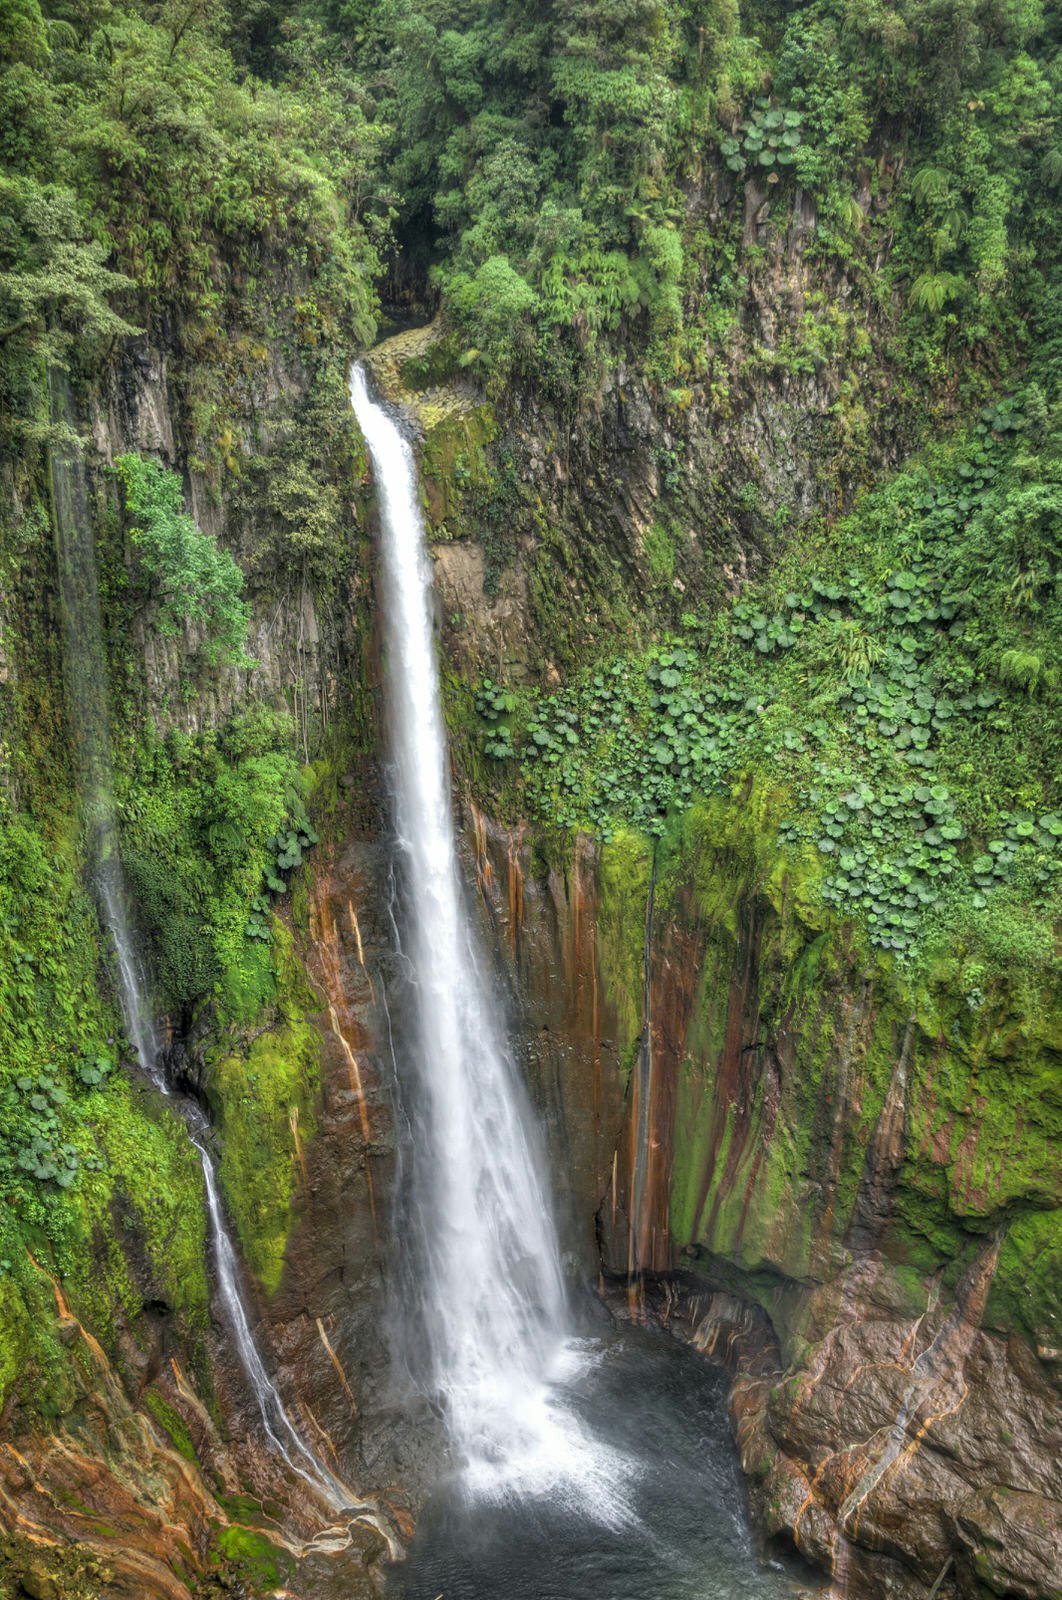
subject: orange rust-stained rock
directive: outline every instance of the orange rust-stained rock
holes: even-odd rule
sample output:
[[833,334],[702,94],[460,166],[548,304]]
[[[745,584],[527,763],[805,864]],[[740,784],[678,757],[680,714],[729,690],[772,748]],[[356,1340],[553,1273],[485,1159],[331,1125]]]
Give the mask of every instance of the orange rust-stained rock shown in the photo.
[[[190,1587],[179,1574],[205,1570],[214,1528],[228,1519],[198,1468],[165,1443],[147,1411],[133,1407],[105,1354],[93,1340],[87,1364],[73,1367],[82,1389],[78,1404],[50,1434],[34,1425],[0,1444],[0,1525],[10,1537],[8,1556],[16,1571],[36,1565],[60,1597],[79,1570],[92,1582],[92,1565],[107,1573],[107,1593],[132,1600],[188,1600]],[[168,1396],[175,1410],[183,1401],[175,1390]]]
[[568,874],[536,869],[529,832],[525,827],[500,827],[470,805],[463,846],[501,971],[509,976],[519,1052],[551,1148],[555,1191],[565,1234],[572,1239],[588,1276],[597,1272],[596,1212],[610,1184],[624,1092],[617,1068],[615,1034],[600,977],[597,946],[597,846],[583,835],[576,841]]

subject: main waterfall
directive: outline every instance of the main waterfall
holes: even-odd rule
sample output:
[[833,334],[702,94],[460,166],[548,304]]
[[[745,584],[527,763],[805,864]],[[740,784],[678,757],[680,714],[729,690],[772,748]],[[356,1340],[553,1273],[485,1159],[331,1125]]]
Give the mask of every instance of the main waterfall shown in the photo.
[[487,983],[463,898],[454,843],[447,754],[433,632],[432,564],[428,554],[411,446],[393,416],[371,397],[361,365],[351,369],[351,401],[371,458],[380,504],[382,589],[394,820],[410,908],[405,928],[414,996],[413,1045],[417,1106],[411,1121],[413,1210],[420,1252],[417,1269],[421,1338],[426,1341],[431,1397],[440,1402],[468,1485],[475,1492],[567,1493],[606,1512],[618,1464],[590,1440],[550,1384],[567,1377],[579,1359],[568,1333],[566,1296],[540,1141]]

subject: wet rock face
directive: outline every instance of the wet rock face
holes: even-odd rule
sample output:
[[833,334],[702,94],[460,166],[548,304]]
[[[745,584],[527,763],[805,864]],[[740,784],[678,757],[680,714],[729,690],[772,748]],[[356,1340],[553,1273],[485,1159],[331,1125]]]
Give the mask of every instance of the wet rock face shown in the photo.
[[[771,1530],[787,1532],[802,1551],[837,1576],[859,1572],[859,1594],[923,1596],[943,1571],[950,1592],[977,1596],[983,1583],[998,1594],[1055,1595],[1061,1570],[1059,1469],[1062,1429],[1057,1395],[1019,1344],[986,1334],[977,1326],[998,1245],[992,1244],[980,1257],[948,1310],[932,1288],[919,1317],[899,1317],[876,1297],[888,1266],[869,1257],[844,1275],[839,1287],[820,1291],[811,1310],[827,1332],[809,1349],[802,1367],[765,1388],[746,1374],[738,1378],[734,1404],[738,1438],[756,1506]],[[1020,1528],[1023,1516],[1037,1533],[1029,1540]],[[1004,1511],[1013,1501],[1016,1516],[1009,1525]]]
[[[977,1039],[978,1092],[951,1116],[954,1138],[933,1138],[939,1095],[965,1071],[961,1033],[888,989],[880,973],[863,969],[842,931],[804,925],[799,885],[758,869],[749,843],[727,856],[726,828],[750,829],[758,801],[747,795],[737,825],[725,808],[651,874],[634,856],[620,868],[583,839],[566,871],[536,862],[527,829],[503,830],[471,811],[467,838],[483,904],[512,970],[524,1045],[561,1169],[571,1166],[567,1203],[586,1234],[586,1205],[595,1206],[599,1258],[617,1280],[640,1271],[652,1310],[735,1373],[733,1419],[754,1508],[766,1532],[789,1541],[862,1600],[927,1600],[928,1594],[982,1600],[989,1593],[1055,1600],[1062,1580],[1062,1406],[1050,1351],[1009,1322],[1008,1201],[950,1174],[951,1153],[967,1173],[976,1147],[993,1174],[1006,1166],[984,1148],[999,1126],[981,1123],[986,1103],[1007,1104],[990,1073],[992,1047]],[[1046,1047],[1034,1027],[1006,1059],[1012,1074]],[[1056,1179],[1039,1163],[1023,1200],[1033,1206]]]
[[986,1334],[976,1326],[998,1245],[991,1244],[968,1274],[950,1310],[932,1285],[923,1312],[914,1319],[897,1314],[887,1263],[870,1256],[808,1299],[813,1337],[800,1364],[785,1370],[772,1324],[762,1310],[725,1291],[709,1291],[691,1273],[650,1285],[649,1307],[674,1333],[735,1373],[730,1412],[755,1515],[766,1534],[791,1540],[803,1555],[832,1574],[836,1591],[869,1600],[924,1600],[939,1578],[938,1593],[981,1599],[987,1593],[1046,1600],[1059,1594],[1062,1560],[1058,1465],[1062,1443],[1057,1396],[1022,1345]]
[[[235,1396],[230,1410],[225,1395],[227,1376],[220,1348],[214,1351],[219,1395],[232,1428],[221,1426],[197,1392],[196,1381],[175,1347],[164,1368],[153,1368],[128,1330],[113,1362],[88,1330],[68,1310],[63,1313],[63,1336],[71,1351],[72,1388],[63,1415],[49,1428],[29,1424],[19,1411],[5,1419],[8,1436],[0,1453],[0,1593],[58,1600],[186,1600],[214,1578],[226,1586],[254,1575],[239,1553],[250,1551],[256,1570],[299,1574],[305,1559],[315,1568],[328,1558],[350,1579],[345,1595],[361,1595],[386,1546],[379,1535],[361,1526],[349,1527],[296,1482],[288,1481]],[[248,1494],[284,1508],[283,1524],[255,1508]],[[245,1525],[257,1515],[264,1531]]]
[[[130,620],[130,641],[139,659],[129,685],[141,716],[153,718],[163,732],[173,726],[190,733],[216,727],[245,707],[248,696],[292,708],[301,725],[325,729],[339,717],[364,641],[359,635],[358,606],[365,598],[369,583],[356,556],[342,588],[344,604],[323,603],[301,560],[282,556],[291,517],[269,498],[270,478],[261,479],[262,460],[291,433],[311,393],[315,375],[284,341],[261,346],[261,360],[225,396],[228,459],[224,467],[201,460],[209,444],[195,437],[191,397],[198,378],[225,389],[228,379],[183,352],[176,328],[162,328],[129,344],[99,376],[86,420],[93,447],[87,458],[100,503],[113,502],[115,489],[105,470],[120,455],[134,451],[182,474],[189,510],[197,525],[233,554],[248,579],[246,595],[252,612],[246,649],[257,665],[251,679],[233,667],[217,666],[205,674],[197,658],[206,626],[186,620],[177,635],[157,628],[157,600],[149,600]],[[355,539],[358,519],[348,500],[341,513]],[[245,474],[230,470],[239,461]],[[340,488],[350,495],[350,480]]]
[[272,1340],[283,1363],[284,1392],[301,1394],[312,1437],[328,1439],[327,1448],[360,1484],[363,1442],[360,1420],[367,1396],[387,1375],[386,1261],[390,1246],[390,1204],[394,1165],[385,993],[393,957],[386,905],[387,853],[381,844],[351,837],[329,862],[318,862],[310,891],[307,965],[324,1005],[314,1020],[322,1042],[321,1083],[316,1134],[301,1153],[294,1225],[289,1235],[282,1284],[266,1311]]
[[385,1521],[400,1540],[412,1530],[412,1511],[436,1469],[440,1447],[438,1419],[427,1415],[408,1387],[401,1360],[404,1252],[396,1209],[396,1182],[401,1159],[395,1134],[395,1071],[403,1033],[402,959],[396,949],[390,844],[378,819],[353,830],[314,865],[303,949],[309,973],[322,1003],[314,1021],[322,1043],[321,1080],[314,1136],[299,1153],[300,1178],[280,1289],[261,1309],[265,1334],[278,1363],[279,1387],[299,1420],[301,1431],[331,1470],[381,1507]]
[[545,870],[535,861],[529,830],[500,828],[469,804],[461,843],[470,881],[475,882],[489,952],[509,982],[509,1008],[520,1057],[548,1138],[561,1234],[579,1277],[595,1279],[600,1267],[597,1216],[604,1195],[612,1193],[614,1160],[624,1116],[624,1089],[617,1048],[615,1019],[597,961],[598,896],[595,849],[586,840],[579,841],[569,874]]

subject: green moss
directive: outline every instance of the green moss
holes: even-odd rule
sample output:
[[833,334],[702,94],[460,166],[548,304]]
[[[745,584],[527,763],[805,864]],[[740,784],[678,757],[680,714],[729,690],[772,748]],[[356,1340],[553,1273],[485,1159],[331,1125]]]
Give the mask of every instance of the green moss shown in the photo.
[[[540,669],[548,661],[563,671],[574,672],[600,654],[612,654],[619,639],[635,645],[642,633],[642,623],[624,579],[626,570],[577,502],[571,505],[572,521],[562,522],[540,504],[530,507],[527,528],[535,536],[528,574],[532,631],[541,654]],[[574,592],[593,597],[576,611],[571,604]]]
[[492,408],[486,404],[473,408],[438,405],[429,402],[419,408],[420,421],[425,433],[421,456],[421,483],[434,538],[453,537],[458,530],[462,509],[473,493],[488,488],[493,479],[494,469],[487,450],[498,429]]
[[273,1543],[263,1532],[239,1526],[229,1526],[218,1531],[215,1541],[215,1552],[220,1561],[229,1568],[239,1581],[257,1590],[272,1590],[278,1588],[294,1575],[295,1560],[287,1550]]
[[32,1265],[20,1230],[4,1209],[0,1214],[0,1245],[9,1264],[0,1276],[0,1404],[4,1404],[15,1389],[29,1408],[46,1418],[55,1417],[71,1403],[75,1392],[68,1353],[57,1336],[57,1306],[51,1283],[43,1272]]
[[9,1268],[0,1279],[0,1406],[4,1402],[13,1383],[23,1370],[29,1358],[32,1324],[27,1308],[16,1286],[9,1276]]
[[657,519],[646,533],[644,539],[644,551],[650,577],[656,583],[670,583],[674,575],[675,563],[675,545],[672,530],[662,521]]
[[1036,1346],[1056,1353],[1062,1350],[1062,1209],[1018,1216],[1010,1226],[1001,1253],[999,1267],[990,1298],[987,1316],[989,1322],[1004,1328],[1016,1326],[1022,1329]]
[[194,1462],[197,1458],[195,1448],[190,1434],[181,1416],[163,1397],[156,1389],[152,1388],[145,1393],[144,1402],[151,1414],[167,1436],[175,1449],[187,1460]]
[[644,953],[646,905],[652,869],[652,848],[650,842],[637,832],[622,830],[603,847],[600,860],[598,929],[600,969],[608,998],[616,1008],[618,1040],[624,1065],[628,1068],[641,1033],[644,980]]
[[434,339],[399,364],[399,379],[406,391],[418,391],[443,385],[453,378],[460,376],[459,353],[455,339],[451,336]]
[[[104,1182],[87,1181],[82,1192],[89,1209],[85,1223],[104,1237],[113,1230],[116,1206],[126,1217],[126,1227],[134,1226],[151,1276],[151,1285],[130,1292],[113,1283],[131,1309],[138,1311],[143,1298],[160,1298],[195,1326],[205,1325],[209,1306],[209,1288],[206,1274],[207,1236],[206,1209],[200,1160],[179,1117],[171,1108],[122,1077],[105,1090],[90,1097],[87,1108],[104,1155]],[[90,1282],[86,1280],[81,1293],[91,1296]]]
[[[731,1255],[750,1269],[772,1262],[797,1277],[808,1271],[813,1250],[815,1217],[807,1177],[826,1156],[822,1146],[833,1129],[823,1125],[822,1102],[833,1095],[825,1081],[830,1065],[832,1035],[823,994],[845,957],[839,929],[818,933],[822,919],[809,888],[815,869],[800,858],[780,860],[775,842],[776,819],[786,797],[763,782],[745,782],[730,796],[703,801],[689,811],[683,831],[696,889],[695,914],[704,934],[703,965],[687,1040],[687,1061],[680,1079],[672,1194],[672,1227],[677,1243]],[[799,1071],[782,1075],[782,1100],[767,1054],[784,1017],[787,1030],[801,1042]],[[740,1081],[719,1081],[725,1047]],[[731,1102],[736,1096],[745,1108],[740,1126]]]
[[237,1052],[211,1054],[209,1090],[223,1144],[218,1174],[245,1259],[266,1293],[273,1293],[279,1287],[299,1172],[300,1153],[315,1131],[313,1108],[319,1080],[320,1039],[303,1013],[318,1006],[295,954],[291,934],[278,921],[274,925],[278,998],[275,1024]]
[[[961,952],[936,964],[930,981],[917,982],[899,963],[858,941],[852,928],[824,910],[815,892],[821,867],[813,852],[779,851],[775,827],[789,800],[766,777],[751,777],[728,795],[697,802],[658,842],[655,927],[676,924],[702,940],[693,1006],[678,1074],[670,1214],[672,1239],[689,1260],[707,1256],[740,1266],[746,1287],[766,1272],[799,1281],[839,1265],[858,1196],[867,1180],[867,1158],[890,1085],[904,1083],[904,1131],[898,1164],[889,1174],[891,1216],[882,1243],[891,1263],[899,1303],[917,1308],[924,1299],[924,1277],[945,1268],[945,1286],[953,1286],[995,1226],[1008,1228],[989,1316],[999,1326],[1018,1326],[1041,1346],[1059,1345],[1059,1213],[1054,1208],[1062,1143],[1062,1073],[1059,1069],[1059,1001],[1049,989],[1032,995],[1019,974],[1017,992],[998,981],[975,1009],[967,1002],[975,973]],[[640,1034],[649,845],[641,836],[621,831],[601,852],[601,968],[626,1052]]]

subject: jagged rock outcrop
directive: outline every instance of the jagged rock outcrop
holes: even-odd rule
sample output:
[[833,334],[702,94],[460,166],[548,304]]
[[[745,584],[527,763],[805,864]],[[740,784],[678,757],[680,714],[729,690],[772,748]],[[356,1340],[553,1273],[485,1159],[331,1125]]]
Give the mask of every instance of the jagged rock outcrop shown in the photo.
[[[379,1591],[374,1575],[387,1551],[386,1537],[359,1517],[340,1517],[284,1472],[237,1395],[225,1421],[237,1423],[237,1439],[196,1391],[196,1380],[171,1347],[164,1361],[159,1345],[144,1352],[128,1329],[121,1340],[121,1364],[114,1364],[90,1330],[73,1315],[57,1280],[52,1282],[60,1339],[69,1352],[67,1402],[50,1427],[9,1410],[0,1459],[0,1593],[46,1600],[94,1600],[102,1593],[116,1600],[183,1600],[206,1593],[220,1573],[276,1582],[283,1574],[296,1594],[305,1578],[313,1596],[368,1600]],[[245,1495],[252,1487],[267,1500],[285,1505],[284,1521],[251,1507]],[[220,1391],[227,1388],[223,1340],[211,1341]]]

